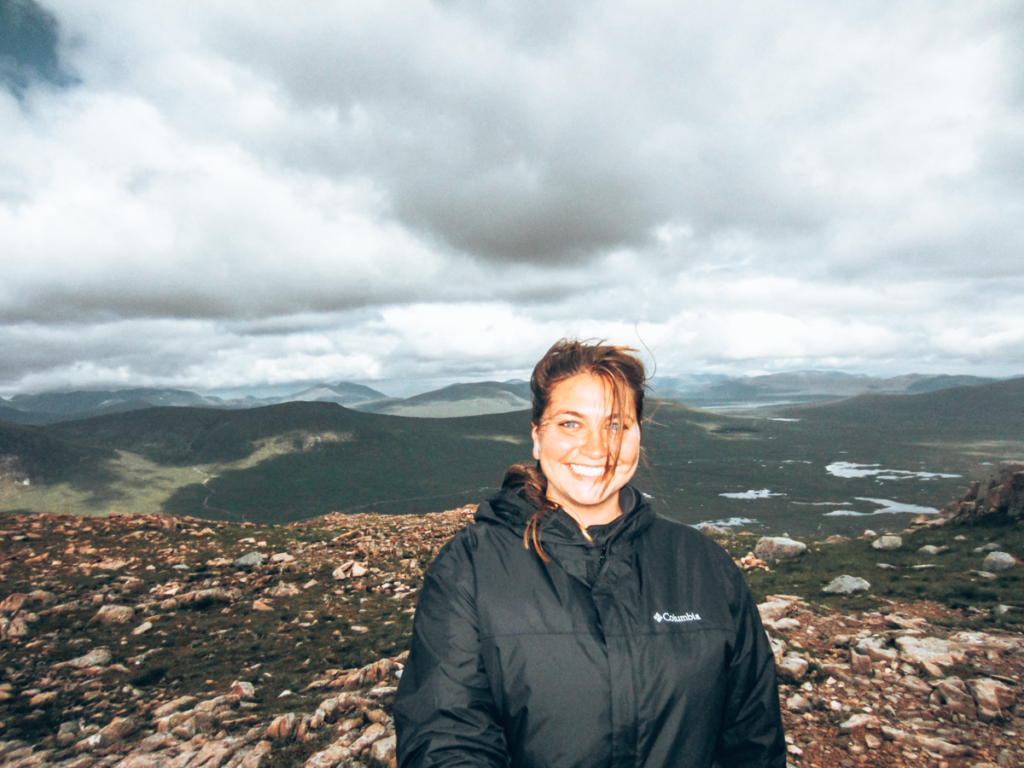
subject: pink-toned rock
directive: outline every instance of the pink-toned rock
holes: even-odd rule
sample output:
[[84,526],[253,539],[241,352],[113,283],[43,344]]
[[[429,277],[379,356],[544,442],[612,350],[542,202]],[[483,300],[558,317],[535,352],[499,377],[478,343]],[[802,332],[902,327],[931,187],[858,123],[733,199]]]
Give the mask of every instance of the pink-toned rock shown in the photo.
[[298,724],[298,717],[293,713],[286,713],[286,714],[276,717],[267,728],[266,737],[272,740],[289,740],[293,737]]
[[198,699],[194,696],[181,696],[154,709],[152,715],[155,719],[165,717],[173,713],[186,708],[193,704]]
[[124,624],[130,621],[134,617],[135,613],[134,609],[130,606],[116,605],[103,605],[93,618],[93,621],[97,621],[103,624]]
[[798,682],[803,679],[809,669],[809,665],[808,661],[798,654],[792,653],[788,653],[783,658],[781,664],[778,665],[777,670],[781,679],[790,682]]
[[947,708],[950,712],[961,715],[971,720],[977,719],[977,707],[973,697],[961,679],[954,677],[950,677],[938,681],[929,699],[929,703],[933,706],[942,706]]
[[943,669],[966,662],[967,656],[962,645],[955,642],[934,637],[919,637],[906,636],[897,638],[896,643],[899,648],[899,655],[901,660],[914,665],[932,677],[941,677],[944,673]]
[[252,606],[253,610],[262,611],[270,611],[274,610],[273,606],[266,602],[258,599],[254,600]]
[[360,736],[352,744],[350,748],[352,753],[358,755],[365,749],[384,736],[386,732],[386,728],[383,724],[377,723],[372,723],[366,727]]
[[31,635],[31,629],[29,623],[23,617],[19,616],[11,620],[6,630],[6,636],[12,638],[23,638]]
[[267,763],[272,749],[272,745],[270,741],[261,740],[255,746],[241,750],[236,754],[235,758],[242,757],[237,762],[237,768],[260,768]]
[[396,761],[396,737],[392,735],[380,739],[372,744],[370,748],[369,761],[370,768],[388,768]]
[[240,741],[236,739],[227,738],[206,742],[199,752],[188,764],[189,768],[218,768],[227,760],[242,746]]
[[232,686],[229,695],[237,696],[241,699],[249,699],[255,697],[255,689],[252,683],[245,681],[235,681]]
[[293,584],[280,581],[277,587],[266,590],[266,594],[272,597],[285,598],[292,597],[301,593],[301,589]]
[[874,636],[870,636],[861,639],[858,643],[856,648],[858,652],[865,654],[873,661],[879,661],[888,663],[895,661],[899,658],[899,652],[895,649],[888,647],[888,639],[884,637]]
[[303,768],[335,768],[343,762],[351,759],[354,753],[348,748],[338,745],[333,745],[326,749],[316,753],[306,760]]
[[13,614],[22,609],[28,598],[27,594],[21,593],[12,593],[0,603],[0,613]]
[[135,636],[143,634],[148,631],[153,627],[152,622],[146,621],[141,624],[132,631],[132,635],[136,635]]
[[112,660],[112,654],[107,648],[102,647],[93,650],[83,656],[52,665],[54,669],[67,666],[78,668],[87,668],[107,665]]
[[970,755],[973,751],[970,747],[960,744],[952,744],[939,738],[922,736],[905,732],[886,726],[882,726],[882,731],[885,738],[901,744],[920,748],[932,753],[949,757]]
[[878,726],[879,720],[877,716],[865,713],[856,713],[839,725],[840,731],[848,733],[854,731]]
[[770,600],[767,602],[756,605],[762,621],[777,621],[787,615],[793,610],[793,606],[788,602]]
[[44,706],[56,700],[58,696],[57,691],[47,691],[36,694],[30,698],[29,705],[35,707]]
[[134,753],[129,755],[114,765],[114,768],[162,768],[166,765],[167,759],[165,755],[155,754],[144,754]]
[[986,721],[1001,719],[1010,715],[1009,709],[1017,702],[1017,697],[1013,690],[1002,682],[992,679],[984,678],[966,681],[967,686],[975,701],[979,720]]
[[137,722],[131,718],[124,718],[116,717],[98,732],[75,744],[75,750],[92,752],[98,749],[103,749],[121,741],[135,732],[139,726]]

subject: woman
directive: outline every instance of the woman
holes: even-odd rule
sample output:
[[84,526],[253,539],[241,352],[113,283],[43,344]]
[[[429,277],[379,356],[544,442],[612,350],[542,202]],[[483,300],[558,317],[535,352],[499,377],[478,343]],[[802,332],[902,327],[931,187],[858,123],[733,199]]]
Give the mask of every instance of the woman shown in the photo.
[[773,658],[755,606],[737,568],[723,550],[691,527],[657,517],[638,491],[628,484],[639,462],[645,376],[643,365],[626,348],[561,340],[539,362],[531,378],[533,455],[538,465],[515,465],[508,471],[501,491],[479,507],[474,524],[462,530],[444,547],[426,574],[416,613],[412,649],[400,683],[395,706],[399,766],[631,767],[786,766]]

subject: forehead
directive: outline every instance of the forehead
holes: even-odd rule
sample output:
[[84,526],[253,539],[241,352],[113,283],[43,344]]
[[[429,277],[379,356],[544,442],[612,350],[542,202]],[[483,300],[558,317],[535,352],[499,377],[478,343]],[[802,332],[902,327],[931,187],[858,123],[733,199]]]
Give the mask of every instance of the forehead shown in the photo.
[[[613,386],[603,379],[591,374],[578,374],[557,383],[553,388],[544,415],[559,413],[568,411],[590,416],[607,416],[611,414],[614,402]],[[632,393],[626,390],[627,403],[632,403]]]

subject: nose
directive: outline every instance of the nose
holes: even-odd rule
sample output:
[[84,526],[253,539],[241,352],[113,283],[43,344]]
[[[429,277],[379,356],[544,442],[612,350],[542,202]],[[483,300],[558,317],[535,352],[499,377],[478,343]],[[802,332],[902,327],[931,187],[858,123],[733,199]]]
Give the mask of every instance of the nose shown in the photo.
[[607,452],[607,436],[604,430],[600,429],[591,429],[587,431],[585,440],[583,444],[580,448],[580,453],[586,456],[596,458],[602,458],[606,456]]

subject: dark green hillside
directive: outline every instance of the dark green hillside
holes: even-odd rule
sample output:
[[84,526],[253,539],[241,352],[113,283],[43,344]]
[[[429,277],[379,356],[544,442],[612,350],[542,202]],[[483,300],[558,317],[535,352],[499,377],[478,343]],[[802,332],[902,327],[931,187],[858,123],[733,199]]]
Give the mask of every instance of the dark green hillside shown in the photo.
[[861,428],[869,424],[895,430],[909,438],[938,437],[961,439],[1016,440],[1024,436],[1024,377],[989,384],[957,387],[914,395],[860,395],[838,403],[798,406],[780,410],[782,414],[838,429]]
[[[530,455],[528,412],[456,419],[417,419],[361,413],[331,403],[297,402],[240,411],[181,408],[156,408],[46,427],[52,437],[131,452],[164,466],[187,467],[203,465],[208,473],[179,489],[164,503],[164,511],[221,519],[248,520],[258,522],[288,522],[339,510],[368,509],[383,512],[431,511],[480,499],[482,487],[499,485],[505,467]],[[213,466],[235,463],[241,466]]]
[[108,450],[98,450],[68,443],[45,434],[39,428],[12,424],[0,420],[0,481],[5,473],[9,475],[8,480],[24,476],[43,483],[89,481],[109,475],[103,465],[104,461],[113,457],[115,452]]

